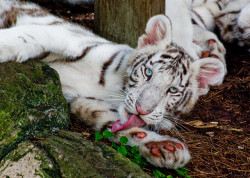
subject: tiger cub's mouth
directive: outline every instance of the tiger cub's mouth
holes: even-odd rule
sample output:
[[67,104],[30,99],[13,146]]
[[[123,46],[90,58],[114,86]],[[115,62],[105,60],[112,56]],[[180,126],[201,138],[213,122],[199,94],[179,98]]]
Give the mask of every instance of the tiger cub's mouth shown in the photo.
[[122,124],[120,121],[121,120],[117,120],[112,126],[111,131],[112,132],[114,133],[119,131],[128,129],[134,127],[142,127],[146,124],[139,116],[134,114],[130,114],[128,118],[128,121]]

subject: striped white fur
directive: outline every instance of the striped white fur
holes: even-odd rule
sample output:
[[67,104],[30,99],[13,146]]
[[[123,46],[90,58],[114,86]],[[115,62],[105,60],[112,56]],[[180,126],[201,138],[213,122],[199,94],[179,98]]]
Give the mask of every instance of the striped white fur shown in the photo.
[[[0,5],[0,41],[0,62],[14,61],[24,62],[30,58],[39,58],[57,71],[60,77],[63,93],[70,105],[70,111],[91,128],[98,131],[111,130],[117,134],[113,141],[118,141],[120,136],[124,135],[128,137],[130,145],[139,145],[141,154],[145,156],[148,161],[157,166],[171,168],[177,168],[185,165],[190,159],[188,148],[179,140],[166,136],[162,136],[150,130],[150,128],[161,129],[174,129],[179,114],[189,112],[194,106],[199,96],[207,93],[210,85],[218,85],[222,83],[226,70],[224,57],[225,49],[214,33],[206,29],[215,26],[210,13],[209,20],[196,20],[193,14],[199,13],[202,18],[207,16],[208,12],[213,12],[213,16],[219,15],[217,2],[211,0],[206,2],[186,0],[166,0],[166,15],[158,15],[151,18],[148,22],[146,28],[146,33],[139,38],[137,48],[133,49],[127,45],[116,44],[97,36],[83,27],[67,22],[45,11],[38,6],[30,3],[8,0],[1,0]],[[243,15],[249,13],[242,11]],[[191,23],[191,18],[196,24]]]
[[[241,46],[246,46],[249,50],[250,42],[250,0],[193,0],[191,4],[191,11],[192,21],[199,26],[204,29],[213,30],[215,26],[219,27],[221,38],[227,42],[237,42]],[[184,1],[190,2],[190,0],[186,0]]]

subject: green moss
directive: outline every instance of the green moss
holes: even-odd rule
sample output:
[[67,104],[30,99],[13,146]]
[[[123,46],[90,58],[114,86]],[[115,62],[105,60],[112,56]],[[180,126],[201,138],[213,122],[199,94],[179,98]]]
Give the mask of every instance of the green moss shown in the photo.
[[[51,136],[47,139],[36,142],[55,160],[60,168],[61,173],[62,177],[126,177],[130,176],[134,177],[150,177],[146,174],[135,164],[110,147],[99,142],[93,143],[84,139],[80,133],[76,133],[67,131],[58,131],[55,136]],[[120,158],[115,160],[114,158]]]
[[[148,177],[136,164],[134,164],[111,148],[99,142],[93,143],[84,139],[80,133],[75,133],[67,131],[63,131],[53,132],[57,130],[69,128],[69,117],[67,104],[62,94],[59,78],[58,74],[48,66],[34,61],[31,61],[24,64],[18,64],[13,62],[0,64],[0,158],[0,178],[2,172],[13,165],[17,165],[22,162],[25,157],[32,155],[30,161],[34,162],[33,166],[38,165],[31,170],[35,170],[34,174],[43,177],[106,177]],[[26,139],[31,138],[37,138],[34,145]],[[25,176],[21,170],[18,174]],[[23,169],[29,169],[28,167]],[[5,175],[11,177],[10,175]]]
[[62,94],[59,77],[55,71],[45,64],[34,61],[30,61],[24,64],[12,62],[0,64],[0,108],[0,160],[5,155],[19,143],[24,140],[28,136],[33,136],[37,134],[40,136],[47,136],[43,133],[49,134],[51,131],[59,129],[65,129],[69,128],[69,116],[67,104]]

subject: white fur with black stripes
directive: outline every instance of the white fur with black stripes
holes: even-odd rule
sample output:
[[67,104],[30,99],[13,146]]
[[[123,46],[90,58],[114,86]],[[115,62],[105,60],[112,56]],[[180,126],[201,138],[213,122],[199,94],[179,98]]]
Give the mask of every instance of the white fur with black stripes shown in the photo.
[[0,62],[14,61],[24,62],[30,58],[40,57],[42,61],[46,63],[57,71],[60,77],[63,93],[70,105],[70,111],[91,128],[98,131],[111,130],[117,134],[112,140],[117,142],[122,135],[129,137],[129,145],[139,145],[140,152],[148,161],[157,166],[171,168],[177,168],[183,166],[191,159],[187,146],[177,139],[160,135],[156,132],[148,130],[149,126],[158,129],[170,129],[174,127],[178,114],[191,111],[199,96],[207,93],[210,85],[218,85],[222,83],[226,70],[224,57],[225,51],[224,47],[214,34],[201,27],[192,25],[188,7],[183,1],[177,1],[184,11],[177,9],[167,9],[175,6],[174,1],[168,1],[169,5],[166,9],[169,17],[162,15],[154,16],[148,21],[145,34],[138,39],[138,48],[134,49],[128,46],[116,44],[99,37],[82,27],[65,21],[44,11],[38,6],[29,3],[5,0],[0,2],[0,58]]

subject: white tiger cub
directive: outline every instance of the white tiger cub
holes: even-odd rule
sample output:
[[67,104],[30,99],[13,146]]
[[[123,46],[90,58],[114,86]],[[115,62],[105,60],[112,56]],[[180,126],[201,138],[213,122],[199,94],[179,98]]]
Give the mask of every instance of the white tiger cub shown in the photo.
[[190,0],[185,0],[191,7],[191,14],[193,23],[196,24],[202,28],[205,29],[213,30],[215,26],[219,27],[220,34],[223,40],[227,42],[236,42],[240,46],[244,46],[250,49],[250,0],[193,0],[191,3]]
[[164,136],[150,130],[151,127],[158,129],[170,129],[174,127],[174,123],[177,115],[191,110],[200,95],[207,93],[210,85],[217,85],[222,82],[225,74],[224,54],[225,50],[214,34],[198,28],[200,36],[193,35],[195,43],[188,41],[196,49],[190,52],[179,46],[180,42],[176,38],[176,33],[172,31],[172,23],[178,23],[170,20],[167,16],[159,15],[153,17],[147,22],[146,33],[139,38],[137,48],[133,49],[129,46],[116,44],[99,37],[82,27],[65,21],[48,13],[35,4],[10,0],[1,0],[0,5],[0,40],[0,62],[14,61],[23,62],[31,58],[40,57],[42,61],[46,63],[57,71],[60,77],[63,93],[70,105],[70,111],[91,128],[98,131],[110,130],[116,134],[112,141],[118,141],[121,135],[128,137],[130,146],[139,145],[139,152],[152,164],[159,167],[176,168],[184,166],[190,159],[190,155],[187,146],[179,140],[166,135]]

